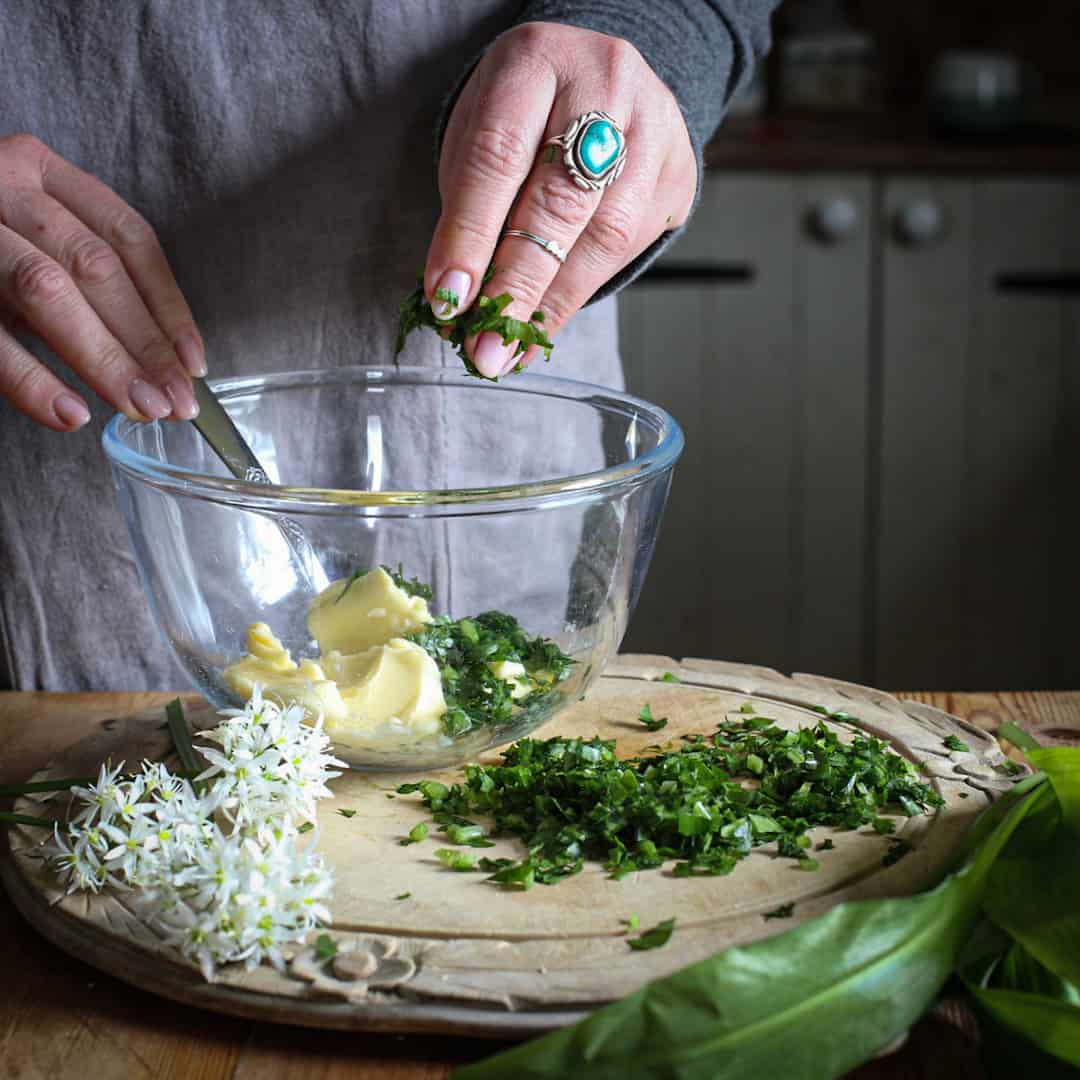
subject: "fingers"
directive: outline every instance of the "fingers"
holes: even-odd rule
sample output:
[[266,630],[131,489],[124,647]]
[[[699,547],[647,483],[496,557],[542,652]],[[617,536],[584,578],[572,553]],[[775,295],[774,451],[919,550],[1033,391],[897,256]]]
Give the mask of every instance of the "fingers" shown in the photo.
[[156,235],[148,223],[107,186],[51,152],[46,159],[43,171],[44,191],[61,203],[116,252],[146,307],[189,373],[198,377],[206,374],[205,350],[191,311],[174,277]]
[[73,431],[85,425],[91,417],[85,402],[26,350],[5,330],[0,327],[0,395],[36,422],[57,431]]
[[634,124],[634,144],[625,172],[609,189],[570,252],[565,264],[536,304],[545,313],[545,325],[552,334],[558,331],[602,286],[632,262],[665,232],[682,224],[689,212],[696,184],[696,167],[687,138],[686,155],[671,154],[661,127],[646,120]]
[[[589,224],[611,198],[603,191],[587,190],[577,186],[563,164],[561,149],[552,154],[540,153],[507,222],[507,228],[528,232],[555,244],[565,253],[574,248]],[[520,319],[528,319],[541,303],[553,281],[565,272],[559,258],[535,241],[517,236],[504,236],[494,255],[495,272],[483,290],[486,295],[510,294],[513,298],[505,313]],[[499,335],[491,332],[480,335],[473,350],[474,363],[483,374],[496,378],[509,372],[518,362],[516,343],[504,345]],[[560,96],[552,109],[544,140],[564,133],[573,119],[588,111],[587,104],[573,91]],[[631,126],[625,114],[613,116],[625,134]],[[544,309],[545,327],[551,328],[547,318],[557,313]],[[628,228],[633,215],[622,225]]]
[[431,242],[424,278],[425,291],[436,312],[445,318],[469,305],[478,292],[511,205],[532,166],[536,150],[543,135],[556,90],[556,75],[544,57],[533,57],[526,47],[517,50],[514,63],[503,63],[503,48],[497,43],[481,63],[453,112],[440,162],[440,190],[443,208]]
[[[697,167],[687,128],[674,95],[633,46],[619,38],[576,27],[532,21],[503,34],[474,71],[450,119],[440,161],[440,189],[445,203],[425,270],[424,289],[437,315],[447,318],[474,301],[485,270],[494,261],[492,279],[481,286],[484,295],[510,294],[506,315],[524,321],[541,310],[545,329],[552,335],[605,284],[669,230],[681,226],[689,215],[697,185]],[[583,190],[574,184],[559,149],[552,157],[538,152],[545,140],[564,133],[576,117],[599,111],[609,114],[622,129],[626,152],[621,175],[601,191]],[[496,378],[540,354],[535,347],[517,358],[518,342],[504,347],[498,334],[488,332],[465,344],[480,373]],[[574,149],[576,164],[599,181],[609,173],[619,140],[601,126],[581,128],[582,142]],[[502,235],[502,226],[541,238]],[[545,122],[538,125],[538,114],[546,108]]]
[[[162,391],[147,380],[146,374],[108,329],[61,265],[14,231],[0,224],[0,302],[16,313],[104,399],[133,420],[160,419],[172,414],[173,405]],[[39,378],[22,369],[15,375],[18,382],[30,377],[34,392]],[[45,407],[35,399],[35,407]]]
[[189,376],[178,362],[177,354],[157,321],[153,318],[118,254],[71,212],[50,196],[41,192],[32,192],[8,201],[5,217],[7,226],[25,237],[33,237],[36,246],[63,267],[108,330],[147,374],[148,381],[163,390],[172,404],[172,414],[179,419],[192,419],[198,412]]

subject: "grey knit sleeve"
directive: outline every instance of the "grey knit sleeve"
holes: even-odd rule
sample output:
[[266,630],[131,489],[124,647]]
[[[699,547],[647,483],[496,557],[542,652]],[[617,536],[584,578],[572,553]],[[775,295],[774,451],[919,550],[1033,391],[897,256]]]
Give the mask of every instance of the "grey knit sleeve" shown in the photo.
[[[572,25],[622,38],[634,45],[655,72],[673,92],[685,120],[698,164],[698,185],[693,207],[700,198],[704,146],[719,126],[729,100],[750,80],[756,59],[764,55],[770,45],[770,16],[781,0],[531,0],[525,4],[516,22],[546,21]],[[683,230],[666,231],[630,265],[605,284],[591,300],[599,299],[618,290],[638,276]],[[465,79],[461,80],[445,110],[439,130],[440,143],[452,103]],[[596,103],[595,108],[604,109],[611,103]]]

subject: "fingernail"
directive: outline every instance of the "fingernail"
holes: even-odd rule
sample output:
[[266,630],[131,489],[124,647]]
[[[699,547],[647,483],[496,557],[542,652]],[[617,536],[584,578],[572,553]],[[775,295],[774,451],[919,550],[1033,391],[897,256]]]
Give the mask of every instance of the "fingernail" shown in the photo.
[[502,375],[508,359],[512,358],[516,344],[503,345],[500,335],[494,332],[487,332],[480,335],[475,348],[473,359],[475,365],[482,374],[490,378],[496,378]]
[[207,373],[204,350],[201,344],[195,336],[189,334],[178,339],[174,344],[174,348],[186,370],[194,377],[204,377]]
[[130,399],[142,415],[149,419],[161,419],[169,415],[172,411],[172,404],[160,390],[139,378],[135,378],[130,382],[128,391]]
[[449,318],[458,311],[467,299],[471,286],[471,275],[459,270],[448,270],[441,276],[435,291],[435,305],[433,309],[437,317],[443,319]]
[[517,354],[516,347],[511,351],[511,355],[499,373],[500,377],[508,375],[516,369],[519,364],[524,364],[525,354]]
[[181,378],[173,378],[165,385],[164,389],[172,404],[172,413],[177,419],[190,420],[199,415],[199,408],[189,383]]
[[84,403],[69,393],[62,393],[54,400],[53,407],[54,413],[63,424],[71,430],[76,430],[90,421],[90,413]]

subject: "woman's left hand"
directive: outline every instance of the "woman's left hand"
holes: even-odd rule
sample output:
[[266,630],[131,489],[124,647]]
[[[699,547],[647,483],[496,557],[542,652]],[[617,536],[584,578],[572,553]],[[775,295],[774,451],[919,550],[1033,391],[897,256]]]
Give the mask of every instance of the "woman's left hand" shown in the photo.
[[[491,297],[506,292],[514,298],[505,313],[524,320],[540,309],[547,332],[554,335],[592,295],[664,233],[686,222],[695,194],[698,173],[689,135],[675,97],[633,46],[621,39],[571,26],[533,21],[514,28],[496,39],[468,80],[451,114],[440,157],[439,180],[442,209],[427,259],[424,290],[438,315],[448,316],[473,302],[491,261],[497,269],[482,291]],[[626,148],[625,166],[617,181],[597,192],[576,186],[558,148],[554,154],[540,152],[546,140],[563,134],[576,117],[591,111],[606,112],[623,130]],[[505,347],[497,333],[487,332],[466,344],[478,370],[494,378],[513,369],[516,343]],[[503,236],[503,228],[525,231],[556,244],[566,255],[564,264],[537,242],[517,236]],[[435,294],[456,296],[453,309]],[[527,364],[537,351],[534,346],[522,360]]]

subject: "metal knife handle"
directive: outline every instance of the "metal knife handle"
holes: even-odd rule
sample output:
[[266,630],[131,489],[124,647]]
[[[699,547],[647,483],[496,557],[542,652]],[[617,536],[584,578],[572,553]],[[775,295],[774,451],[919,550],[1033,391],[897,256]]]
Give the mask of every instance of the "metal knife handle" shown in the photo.
[[[191,378],[200,413],[192,422],[232,475],[238,479],[260,484],[271,484],[270,479],[244,438],[216,396],[202,378]],[[300,524],[291,518],[277,515],[273,519],[291,551],[297,568],[313,592],[320,592],[329,584],[329,580],[314,549]]]
[[245,440],[214,393],[201,378],[193,378],[194,394],[200,410],[193,423],[234,477],[256,483],[270,484],[269,478]]

